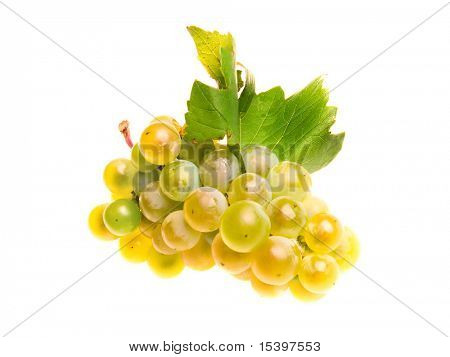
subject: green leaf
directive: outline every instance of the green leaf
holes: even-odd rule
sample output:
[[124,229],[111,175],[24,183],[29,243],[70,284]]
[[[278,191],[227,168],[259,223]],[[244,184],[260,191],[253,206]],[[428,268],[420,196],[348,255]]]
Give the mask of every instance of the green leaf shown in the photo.
[[220,48],[226,48],[233,51],[234,47],[234,43],[231,34],[221,34],[216,31],[212,32],[207,31],[195,26],[189,26],[187,28],[194,41],[197,48],[198,56],[199,59],[211,77],[218,82],[219,87],[223,89],[226,85],[225,80],[226,75],[223,71],[221,64],[221,55]]
[[253,98],[255,95],[255,79],[252,73],[247,69],[245,69],[245,74],[246,76],[244,89],[243,89],[239,98],[239,111],[241,116],[247,111]]
[[218,139],[222,138],[226,135],[230,135],[229,144],[238,144],[232,133],[237,132],[239,125],[239,111],[237,93],[237,82],[235,66],[234,52],[230,49],[224,47],[220,49],[220,68],[223,75],[222,79],[224,87],[219,89],[211,87],[199,81],[195,81],[192,88],[190,100],[188,102],[188,111],[185,116],[186,120],[186,139],[199,142],[211,139]]
[[306,86],[303,90],[285,99],[283,90],[278,86],[268,91],[256,95],[244,115],[241,116],[239,134],[241,145],[258,144],[267,146],[277,154],[280,160],[287,160],[299,162],[310,172],[314,172],[327,165],[337,154],[341,149],[344,137],[344,132],[337,135],[331,134],[330,130],[335,121],[336,108],[327,106],[328,98],[328,90],[323,87],[323,79],[319,77]]

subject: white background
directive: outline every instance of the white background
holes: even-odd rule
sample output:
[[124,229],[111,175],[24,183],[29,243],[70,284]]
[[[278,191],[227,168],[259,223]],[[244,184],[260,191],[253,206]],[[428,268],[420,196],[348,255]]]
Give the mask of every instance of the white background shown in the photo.
[[[118,245],[93,239],[86,225],[87,216],[92,206],[110,199],[102,181],[102,169],[109,160],[130,155],[116,128],[120,119],[129,118],[135,138],[151,117],[87,70],[0,4],[0,41],[1,203],[0,298],[0,326],[2,335],[113,252]],[[340,108],[334,130],[347,132],[342,152],[333,163],[313,176],[314,192],[328,202],[333,212],[358,233],[361,243],[360,269],[449,335],[450,331],[449,236],[450,121],[449,104],[449,6],[332,93],[330,102]],[[259,91],[281,84],[288,94],[301,88],[318,75],[327,74],[327,85],[332,88],[445,3],[440,1],[403,2],[385,1],[251,1],[4,1],[10,6],[154,114],[169,114],[182,121],[193,79],[209,80],[198,60],[185,26],[191,24],[235,34],[238,59],[254,72]],[[246,343],[248,354],[257,354],[259,341],[321,341],[323,356],[378,356],[382,354],[448,356],[449,340],[357,271],[346,273],[326,299],[314,304],[302,304],[288,295],[270,301],[258,297],[249,286],[216,269],[203,273],[186,270],[175,280],[159,280],[144,265],[131,265],[116,255],[10,334],[0,340],[1,356],[47,355],[69,356],[92,355],[122,356],[128,354],[128,343],[187,342]]]

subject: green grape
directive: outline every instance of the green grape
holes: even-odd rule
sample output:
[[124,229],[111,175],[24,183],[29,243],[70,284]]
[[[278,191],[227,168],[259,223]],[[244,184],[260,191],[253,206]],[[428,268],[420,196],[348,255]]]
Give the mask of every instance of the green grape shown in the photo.
[[299,259],[294,246],[294,242],[288,238],[277,236],[271,236],[261,248],[254,252],[251,268],[253,273],[258,279],[264,283],[272,285],[284,285],[294,278],[298,271]]
[[157,166],[146,161],[140,150],[139,145],[140,144],[135,144],[132,149],[131,154],[131,158],[132,162],[137,169],[141,172],[147,172],[155,170]]
[[242,272],[237,274],[233,274],[234,277],[240,280],[247,281],[249,281],[250,280],[252,275],[251,270],[252,269],[248,269]]
[[128,261],[135,263],[141,263],[147,260],[150,250],[152,244],[150,239],[139,232],[139,230],[136,230],[131,233],[127,235],[120,238],[119,243],[119,247],[121,255]]
[[159,182],[155,181],[147,185],[144,191],[140,194],[139,199],[139,205],[142,212],[145,217],[149,220],[153,222],[160,222],[171,212],[181,207],[181,204],[168,198],[162,191],[160,188]]
[[119,237],[112,234],[106,227],[104,223],[103,216],[104,211],[108,204],[102,204],[97,206],[90,212],[88,220],[88,225],[90,230],[94,236],[103,240],[113,240]]
[[268,174],[267,178],[272,189],[273,198],[281,196],[288,196],[301,201],[304,197],[306,192],[309,192],[311,187],[311,179],[309,173],[300,164],[293,162],[283,161],[273,167]]
[[159,223],[154,223],[154,227],[149,231],[150,236],[151,235],[153,247],[156,251],[162,254],[167,255],[171,255],[176,253],[178,252],[174,249],[170,248],[165,242],[162,235],[162,225]]
[[242,273],[250,268],[251,256],[247,253],[239,253],[235,251],[230,249],[223,241],[220,234],[217,234],[214,239],[211,246],[211,250],[213,258],[216,264],[223,269],[229,273],[234,274],[238,274]]
[[133,190],[133,184],[132,180],[137,170],[130,160],[126,159],[115,159],[108,163],[104,170],[103,177],[105,184],[110,191],[114,194],[121,195],[126,195],[130,194]]
[[178,275],[182,272],[184,268],[184,264],[180,254],[166,255],[160,253],[156,250],[154,246],[151,246],[149,252],[147,263],[150,269],[158,276],[162,278],[170,278],[174,277]]
[[246,200],[236,202],[227,208],[222,216],[220,224],[220,231],[222,239],[227,246],[236,252],[245,253],[252,251],[268,239],[270,232],[270,220],[262,207],[255,202]]
[[134,200],[123,199],[119,199],[112,202],[105,208],[103,216],[105,225],[108,230],[113,234],[119,236],[123,236],[128,234],[134,231],[139,226],[141,219],[141,214],[139,208],[137,204]]
[[266,147],[258,145],[249,145],[244,147],[241,151],[241,156],[244,163],[245,168],[247,173],[255,173],[265,178],[269,172],[271,168],[279,163],[279,161],[277,157],[271,150]]
[[314,196],[309,192],[308,191],[302,201],[303,205],[306,210],[307,216],[310,217],[320,213],[328,213],[329,211],[327,204],[322,200]]
[[306,243],[311,250],[317,253],[328,253],[337,248],[342,240],[343,229],[338,219],[330,214],[326,213],[322,213],[312,216],[303,231],[304,238]]
[[303,286],[297,276],[296,278],[292,279],[289,284],[289,288],[290,290],[292,295],[297,299],[304,302],[309,302],[316,301],[320,299],[326,295],[322,294],[318,294],[311,292],[305,288]]
[[216,189],[208,187],[200,187],[191,193],[186,199],[183,206],[184,216],[185,219],[191,227],[200,232],[210,232],[215,231],[219,228],[220,218],[229,205],[226,198],[221,192]]
[[349,269],[355,264],[358,259],[360,251],[360,247],[358,239],[355,233],[348,227],[344,227],[341,244],[332,252],[330,254],[336,261],[342,271],[345,271]]
[[134,191],[136,195],[140,195],[145,190],[148,185],[149,184],[155,181],[158,181],[159,177],[159,173],[160,173],[158,169],[153,169],[155,170],[144,172],[139,171],[135,174],[133,178],[133,191]]
[[183,160],[176,160],[165,166],[162,171],[160,177],[160,187],[166,196],[175,201],[184,201],[189,194],[200,186],[200,182],[198,168],[191,162]]
[[144,159],[151,164],[160,165],[164,165],[174,160],[179,155],[181,144],[181,138],[176,128],[164,121],[154,121],[144,130],[140,138],[139,146]]
[[253,201],[263,206],[265,206],[269,203],[272,198],[272,194],[270,186],[266,179],[256,174],[252,173],[245,173],[235,178],[233,181],[232,181],[228,190],[228,199],[231,204],[243,200],[248,200]]
[[298,237],[306,223],[307,219],[306,212],[301,202],[295,200],[287,196],[280,196],[271,201],[266,208],[266,212],[270,219],[271,223],[271,234],[292,238]]
[[182,251],[190,249],[194,247],[198,242],[202,234],[190,227],[186,221],[185,222],[183,211],[179,210],[171,213],[165,218],[162,224],[162,235],[165,242],[169,247],[178,251]]
[[208,153],[204,159],[200,166],[200,178],[204,186],[207,186],[215,188],[222,192],[226,192],[229,186],[229,182],[240,174],[240,168],[238,159],[226,149],[221,149]]
[[192,269],[202,271],[207,270],[213,267],[215,263],[213,257],[212,258],[211,246],[203,236],[202,233],[202,237],[194,247],[181,253],[185,265]]
[[265,297],[271,298],[276,297],[283,293],[288,288],[288,284],[279,285],[275,285],[267,284],[258,279],[254,274],[251,274],[250,280],[252,287],[260,296]]
[[205,156],[209,153],[215,151],[215,147],[213,141],[208,141],[197,143],[193,143],[182,139],[180,153],[178,158],[192,162],[199,167],[203,161]]
[[299,280],[303,287],[309,291],[316,294],[325,294],[335,283],[339,274],[339,267],[334,258],[325,254],[310,253],[304,257],[298,274]]

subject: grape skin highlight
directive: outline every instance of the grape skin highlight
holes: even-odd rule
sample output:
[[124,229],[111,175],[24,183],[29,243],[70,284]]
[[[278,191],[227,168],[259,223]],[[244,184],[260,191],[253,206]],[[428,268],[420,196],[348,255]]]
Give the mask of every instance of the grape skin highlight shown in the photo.
[[325,254],[310,253],[304,257],[298,274],[299,280],[303,287],[309,291],[316,294],[323,294],[333,287],[339,275],[339,266],[334,258]]
[[248,200],[256,202],[262,206],[266,206],[272,198],[272,194],[270,186],[266,179],[256,174],[252,173],[246,173],[237,177],[232,181],[228,190],[228,199],[231,204],[243,200]]
[[209,153],[205,157],[199,168],[200,178],[204,186],[213,187],[224,193],[227,191],[230,181],[232,180],[240,174],[240,169],[239,162],[235,156],[226,149],[221,149]]
[[341,242],[342,239],[343,229],[341,224],[337,218],[329,214],[322,213],[311,217],[303,231],[305,241],[310,249],[317,253],[328,253],[337,248]]
[[104,182],[107,187],[113,194],[120,195],[130,195],[133,190],[133,178],[137,170],[131,161],[127,159],[115,159],[108,163],[104,169],[103,176]]
[[305,225],[307,220],[306,211],[304,208],[302,203],[287,196],[280,196],[271,201],[266,208],[266,212],[270,219],[271,223],[271,234],[292,238],[296,238],[301,234],[302,230]]

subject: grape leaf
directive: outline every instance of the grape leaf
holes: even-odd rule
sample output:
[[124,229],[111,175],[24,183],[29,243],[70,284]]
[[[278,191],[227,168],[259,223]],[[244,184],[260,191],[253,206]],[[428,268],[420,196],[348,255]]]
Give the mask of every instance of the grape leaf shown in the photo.
[[188,106],[188,111],[185,115],[186,121],[186,132],[185,136],[187,140],[200,141],[223,138],[226,134],[230,136],[229,141],[230,144],[238,144],[232,134],[238,131],[239,121],[239,106],[237,94],[237,81],[235,67],[234,48],[221,47],[220,50],[220,66],[222,75],[222,88],[213,88],[199,81],[195,81],[192,88],[190,99],[187,104]]
[[319,77],[307,85],[304,89],[285,99],[283,90],[279,87],[272,88],[268,91],[260,93],[253,98],[248,109],[241,117],[239,129],[239,141],[241,145],[256,144],[267,146],[275,152],[280,160],[287,160],[299,162],[310,172],[314,172],[327,165],[337,154],[341,149],[345,133],[331,134],[330,130],[335,121],[336,107],[327,106],[328,98],[328,90],[323,87],[323,79]]
[[187,28],[193,39],[197,48],[198,56],[199,59],[211,77],[218,82],[219,88],[224,88],[226,85],[225,74],[222,67],[221,60],[221,55],[220,48],[226,48],[230,49],[234,48],[233,38],[232,38],[231,34],[221,34],[216,31],[212,32],[206,31],[195,26],[189,26]]

